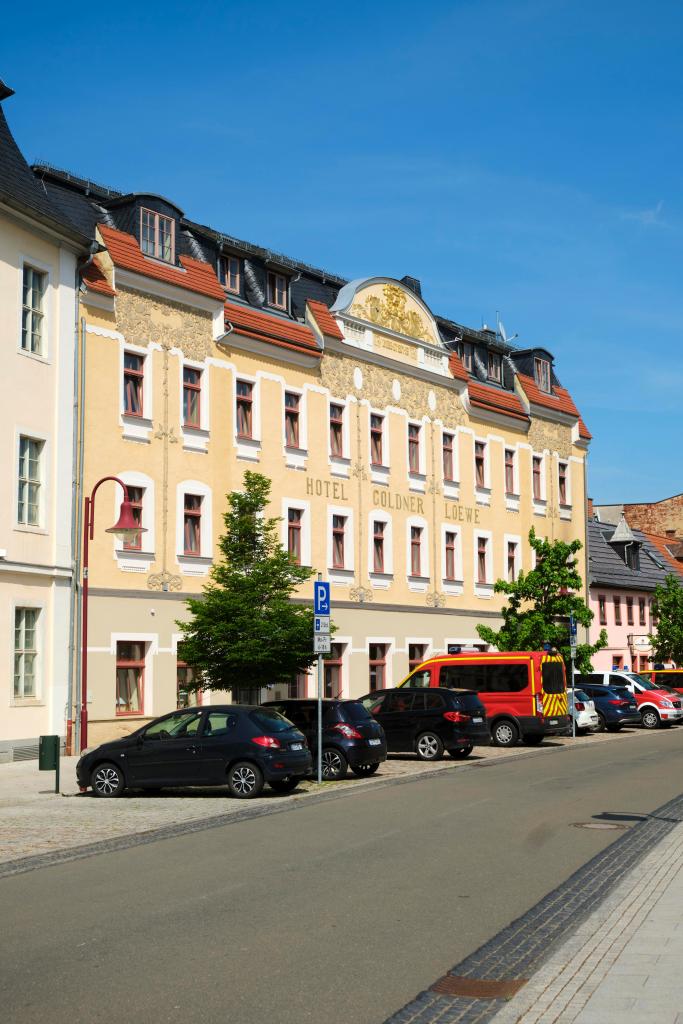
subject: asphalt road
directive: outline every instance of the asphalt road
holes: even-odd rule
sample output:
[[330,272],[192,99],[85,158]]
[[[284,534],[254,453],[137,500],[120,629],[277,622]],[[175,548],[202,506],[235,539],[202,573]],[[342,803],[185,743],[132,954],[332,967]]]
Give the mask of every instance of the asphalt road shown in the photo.
[[547,893],[621,834],[571,827],[598,814],[646,814],[683,791],[683,727],[630,743],[569,748],[475,770],[445,772],[419,781],[365,791],[270,816],[35,871],[0,881],[0,1003],[3,1019],[14,1024],[94,1024],[131,1021],[254,1024],[314,1021],[329,1024],[378,1024]]

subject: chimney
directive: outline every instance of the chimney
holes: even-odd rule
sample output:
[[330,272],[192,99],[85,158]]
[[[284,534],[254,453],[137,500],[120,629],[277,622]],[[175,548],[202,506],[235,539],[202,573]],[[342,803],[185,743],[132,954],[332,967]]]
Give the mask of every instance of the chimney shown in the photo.
[[675,538],[676,536],[676,530],[672,529],[667,529],[665,532],[666,537],[671,538]]
[[419,279],[407,275],[401,278],[401,283],[414,292],[418,297],[422,298],[421,289],[421,283]]
[[590,519],[594,518],[593,499],[589,497],[587,499],[587,518]]

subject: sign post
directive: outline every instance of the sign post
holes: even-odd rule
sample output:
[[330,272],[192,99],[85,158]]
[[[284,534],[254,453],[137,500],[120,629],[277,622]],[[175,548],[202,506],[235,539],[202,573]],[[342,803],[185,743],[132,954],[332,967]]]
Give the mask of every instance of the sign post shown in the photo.
[[314,652],[318,654],[317,675],[317,698],[318,702],[317,717],[317,782],[322,783],[322,706],[324,682],[323,653],[330,653],[331,648],[330,639],[330,583],[322,581],[322,576],[319,572],[314,587]]
[[576,727],[575,708],[576,700],[575,696],[574,665],[577,650],[576,645],[577,628],[574,614],[570,612],[570,625],[569,629],[570,637],[571,678],[573,706],[572,711],[572,738],[576,738]]

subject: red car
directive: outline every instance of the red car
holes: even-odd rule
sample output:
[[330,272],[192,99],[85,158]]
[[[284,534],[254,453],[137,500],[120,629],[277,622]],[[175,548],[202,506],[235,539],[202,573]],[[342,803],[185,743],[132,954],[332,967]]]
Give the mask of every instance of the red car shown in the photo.
[[635,697],[643,726],[651,729],[683,720],[683,714],[681,698],[667,691],[659,689],[644,676],[631,672],[620,670],[614,670],[609,672],[598,672],[575,676],[575,685],[581,685],[582,681],[609,686],[625,686]]

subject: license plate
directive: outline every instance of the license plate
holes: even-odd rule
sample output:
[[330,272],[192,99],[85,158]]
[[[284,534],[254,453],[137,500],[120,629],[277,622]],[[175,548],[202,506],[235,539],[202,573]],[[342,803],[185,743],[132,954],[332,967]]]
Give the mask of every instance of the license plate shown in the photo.
[[549,720],[549,724],[552,725],[557,725],[559,721],[555,720]]
[[302,743],[292,743],[290,747],[291,750],[301,750],[304,748],[303,747]]
[[373,746],[380,745],[381,741],[379,738],[372,738],[368,740],[369,744],[369,745]]
[[472,720],[473,723],[477,724],[482,723],[483,719],[482,717],[474,717]]

